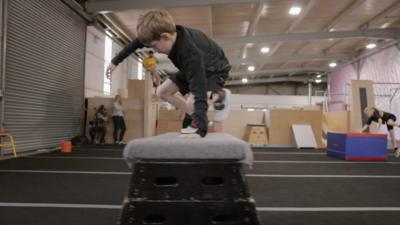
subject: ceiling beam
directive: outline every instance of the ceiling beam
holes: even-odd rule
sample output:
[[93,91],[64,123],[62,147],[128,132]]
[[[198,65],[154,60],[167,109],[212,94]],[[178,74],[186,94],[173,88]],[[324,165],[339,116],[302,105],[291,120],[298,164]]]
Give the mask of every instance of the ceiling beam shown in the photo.
[[271,75],[288,74],[292,73],[295,74],[299,74],[313,72],[325,72],[328,70],[323,68],[318,68],[311,67],[307,68],[297,68],[277,69],[264,70],[252,72],[245,71],[243,72],[233,72],[228,75],[232,78],[244,77],[257,76],[264,76]]
[[[316,5],[317,1],[318,0],[311,0],[306,6],[305,8],[299,17],[289,26],[285,32],[287,34],[288,34],[294,30],[297,26],[303,22],[303,21],[307,16],[313,7]],[[274,55],[283,44],[283,42],[279,42],[270,50],[269,55]],[[260,67],[262,68],[264,65],[264,64]]]
[[[365,3],[366,0],[354,0],[344,8],[339,14],[335,16],[333,20],[332,20],[327,24],[325,26],[321,31],[321,32],[325,32],[329,31],[340,22],[343,18],[347,16],[360,6]],[[307,47],[307,45],[311,43],[312,42],[307,42],[298,49],[297,50],[295,53],[297,53],[301,51],[303,49]],[[303,66],[307,66],[309,64],[307,63]],[[335,44],[338,42],[334,43]],[[333,46],[335,45],[330,45]]]
[[400,7],[400,1],[397,1],[388,7],[372,18],[366,22],[361,25],[360,24],[360,28],[367,27],[367,28],[386,16],[391,16],[389,15],[394,14],[398,11],[398,7]]
[[356,56],[354,56],[350,54],[336,53],[325,54],[321,53],[323,54],[309,54],[301,55],[303,54],[280,55],[276,55],[261,57],[259,57],[255,59],[237,59],[237,58],[229,60],[232,65],[251,64],[257,64],[274,63],[289,62],[304,61],[325,60],[329,60],[348,61],[355,57]]
[[269,35],[260,35],[248,37],[224,37],[214,38],[215,41],[222,45],[232,44],[249,43],[265,43],[282,42],[307,41],[333,39],[358,38],[364,37],[369,38],[373,38],[394,39],[398,39],[400,36],[400,28],[392,28],[388,29],[380,29],[358,30],[343,31],[323,32],[296,33],[273,34]]
[[244,84],[241,80],[235,80],[227,81],[225,85],[227,86],[244,85],[254,84],[269,83],[288,82],[301,82],[303,83],[308,81],[309,79],[310,78],[304,76],[302,77],[284,77],[272,78],[268,78],[254,79],[248,80],[248,82]]
[[[333,20],[332,20],[328,23],[325,26],[321,31],[321,32],[330,31],[330,29],[337,25],[343,18],[352,12],[357,8],[362,5],[365,1],[366,0],[354,0],[343,9],[339,14],[335,16]],[[307,47],[307,46],[312,42],[308,41],[307,42],[295,51],[294,54],[296,54],[298,53]],[[285,67],[288,63],[289,62],[287,62],[283,64],[282,63],[281,68]],[[305,67],[311,63],[311,62],[304,64]]]
[[[260,2],[258,5],[257,10],[247,30],[246,35],[247,36],[253,36],[257,25],[261,17],[264,10],[265,10],[266,4]],[[244,45],[241,50],[239,54],[239,57],[243,59],[245,59],[247,56],[247,51],[248,45]]]
[[260,1],[254,0],[144,0],[146,1],[140,0],[112,0],[114,1],[106,0],[91,0],[86,3],[86,8],[88,12],[93,13],[101,13],[106,12],[119,11],[131,9],[146,9],[153,8],[176,7],[192,6],[209,5],[220,4],[243,3],[255,3]]
[[[359,29],[362,30],[367,30],[370,25],[375,23],[380,19],[386,16],[386,15],[394,12],[400,4],[400,2],[398,1],[386,8],[376,15],[366,21],[360,25],[359,24]],[[328,52],[332,50],[333,48],[339,44],[340,44],[341,40],[340,40],[330,45],[332,46],[327,47],[324,51]],[[398,39],[398,37],[396,38],[390,38],[393,39]],[[387,30],[386,28],[385,30]]]
[[331,21],[324,27],[323,31],[328,31],[338,24],[343,18],[347,16],[360,6],[365,3],[365,0],[355,0],[345,7],[339,14],[335,16],[335,18]]

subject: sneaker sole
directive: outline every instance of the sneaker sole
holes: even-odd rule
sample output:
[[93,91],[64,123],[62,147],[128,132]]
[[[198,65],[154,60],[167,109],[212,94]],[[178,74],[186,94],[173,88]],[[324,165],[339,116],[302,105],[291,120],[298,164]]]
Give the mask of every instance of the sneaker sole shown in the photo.
[[192,134],[197,132],[197,129],[193,130],[193,129],[188,130],[187,128],[182,128],[180,131],[181,134]]
[[226,120],[229,115],[229,109],[230,103],[231,91],[228,89],[226,89],[224,88],[226,94],[225,99],[223,102],[223,103],[225,106],[226,107],[222,110],[214,110],[213,117],[213,121],[218,122],[220,122]]

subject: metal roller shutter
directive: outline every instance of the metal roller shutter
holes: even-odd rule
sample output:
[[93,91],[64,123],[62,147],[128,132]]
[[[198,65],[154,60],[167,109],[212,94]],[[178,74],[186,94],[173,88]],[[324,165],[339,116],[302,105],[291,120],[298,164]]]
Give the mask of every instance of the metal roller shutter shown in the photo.
[[84,67],[86,27],[85,21],[59,0],[10,0],[8,4],[6,51],[4,119],[3,128],[13,133],[16,140],[17,151],[20,152],[55,147],[62,141],[80,133],[83,125],[84,99]]

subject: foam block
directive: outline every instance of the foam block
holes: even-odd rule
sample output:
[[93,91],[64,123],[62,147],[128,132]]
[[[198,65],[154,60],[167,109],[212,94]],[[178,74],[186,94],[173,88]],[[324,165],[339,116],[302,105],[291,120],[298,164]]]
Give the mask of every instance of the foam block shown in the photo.
[[237,161],[241,161],[250,166],[252,162],[253,158],[252,152],[250,146],[245,142],[228,134],[222,133],[210,133],[204,138],[185,139],[179,137],[180,133],[167,133],[161,135],[133,140],[128,143],[125,148],[123,154],[130,168],[134,162],[138,160],[158,160],[156,159],[167,160],[173,159],[182,160],[188,160],[192,159],[196,160],[200,159],[205,160],[211,160],[220,159]]
[[386,134],[357,133],[338,133],[328,132],[327,155],[333,157],[347,160],[370,161],[383,161],[387,160],[387,138]]

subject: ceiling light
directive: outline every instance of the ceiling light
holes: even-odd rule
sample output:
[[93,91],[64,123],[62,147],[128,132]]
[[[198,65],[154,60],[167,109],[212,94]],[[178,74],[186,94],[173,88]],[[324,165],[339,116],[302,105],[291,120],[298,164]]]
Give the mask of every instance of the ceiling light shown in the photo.
[[252,72],[255,71],[255,66],[248,66],[247,70],[248,68],[248,71]]
[[297,6],[292,6],[289,11],[289,14],[292,15],[299,15],[301,13],[302,9],[301,7]]
[[319,74],[315,77],[320,78],[322,77],[322,74]]
[[330,32],[332,32],[336,30],[334,28],[330,28],[329,31]]
[[247,108],[247,111],[255,111],[255,109],[253,108]]
[[261,53],[266,54],[270,51],[270,48],[268,47],[265,47],[261,48],[260,52],[261,50]]
[[267,109],[263,109],[262,111],[267,112]]
[[242,83],[247,83],[248,81],[248,79],[246,78],[242,78],[241,82],[242,80]]
[[315,83],[321,83],[322,81],[322,79],[317,79],[316,78]]
[[374,49],[377,45],[374,43],[369,43],[367,46],[366,44],[366,48],[369,49]]
[[337,63],[333,62],[332,61],[329,65],[329,67],[333,68],[337,66]]

